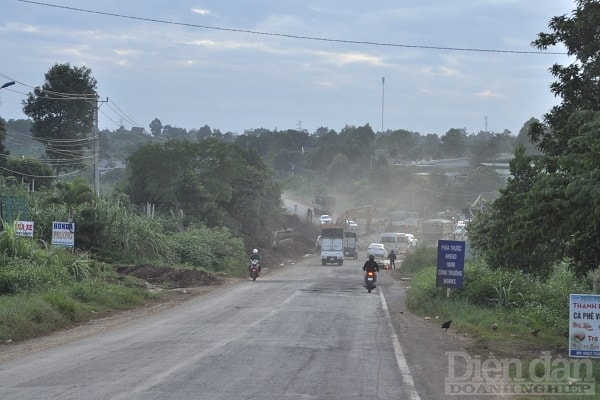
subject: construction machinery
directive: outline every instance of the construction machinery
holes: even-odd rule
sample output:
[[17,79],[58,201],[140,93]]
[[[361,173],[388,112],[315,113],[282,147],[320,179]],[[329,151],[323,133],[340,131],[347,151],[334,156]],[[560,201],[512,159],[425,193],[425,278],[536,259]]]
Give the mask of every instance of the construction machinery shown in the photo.
[[366,220],[365,225],[365,229],[368,233],[370,230],[374,209],[374,205],[366,205],[355,208],[349,209],[340,214],[337,220],[337,226],[343,226],[348,229],[351,228],[351,221],[356,221],[358,216],[364,216]]

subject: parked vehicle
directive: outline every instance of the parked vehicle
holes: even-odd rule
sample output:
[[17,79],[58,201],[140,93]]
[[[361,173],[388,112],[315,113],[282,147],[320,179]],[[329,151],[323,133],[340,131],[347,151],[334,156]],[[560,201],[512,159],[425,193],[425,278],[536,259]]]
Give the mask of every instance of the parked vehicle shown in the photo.
[[409,251],[412,250],[417,247],[417,245],[418,239],[412,234],[407,233],[406,235],[409,243]]
[[344,256],[349,258],[358,259],[358,246],[357,241],[356,232],[344,231],[344,238],[343,242],[344,244]]
[[381,258],[385,259],[386,258],[388,253],[383,243],[372,243],[368,246],[367,251],[367,256],[372,255],[377,259],[377,258]]
[[383,243],[387,252],[386,255],[392,250],[398,255],[407,253],[410,246],[409,238],[406,233],[394,232],[385,232],[381,234],[381,243]]
[[343,265],[344,257],[344,232],[343,228],[321,228],[321,261],[322,265],[333,263],[340,265]]

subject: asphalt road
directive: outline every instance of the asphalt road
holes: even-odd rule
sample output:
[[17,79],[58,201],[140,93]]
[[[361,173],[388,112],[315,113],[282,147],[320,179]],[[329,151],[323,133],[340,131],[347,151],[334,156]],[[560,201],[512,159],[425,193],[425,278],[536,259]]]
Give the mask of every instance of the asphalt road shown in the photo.
[[396,290],[390,278],[381,273],[379,287],[370,294],[362,287],[362,261],[346,260],[343,266],[321,266],[314,255],[294,265],[264,273],[256,282],[247,281],[225,287],[195,298],[173,309],[122,325],[90,337],[0,363],[0,399],[103,399],[174,399],[268,399],[420,399],[388,312],[385,292]]

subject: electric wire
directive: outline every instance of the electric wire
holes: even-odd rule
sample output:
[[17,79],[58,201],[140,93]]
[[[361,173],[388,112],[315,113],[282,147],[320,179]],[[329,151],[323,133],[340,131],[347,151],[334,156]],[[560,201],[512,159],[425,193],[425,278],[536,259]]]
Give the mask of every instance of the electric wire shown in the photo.
[[306,40],[363,45],[419,49],[470,52],[497,53],[527,54],[556,55],[569,55],[565,52],[533,51],[507,50],[472,48],[466,48],[439,46],[413,45],[370,41],[352,40],[288,34],[220,27],[180,22],[114,13],[73,7],[29,0],[16,0],[25,3],[62,9],[84,13],[136,20],[148,22],[181,26],[211,30],[232,32],[266,36],[281,37],[292,39]]

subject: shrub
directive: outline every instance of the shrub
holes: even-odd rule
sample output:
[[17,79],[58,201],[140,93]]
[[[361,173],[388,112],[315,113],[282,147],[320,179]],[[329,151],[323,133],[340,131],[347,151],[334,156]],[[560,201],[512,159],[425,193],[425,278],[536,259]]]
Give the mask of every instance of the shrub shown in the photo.
[[234,237],[228,229],[224,227],[220,228],[210,228],[203,226],[191,228],[183,232],[175,233],[169,237],[168,243],[174,253],[177,257],[177,261],[182,264],[187,264],[197,268],[201,267],[210,270],[220,272],[230,272],[239,271],[245,267],[244,245],[241,239]]
[[14,258],[0,257],[0,295],[5,294],[14,294],[22,292],[28,292],[46,289],[57,286],[61,286],[68,283],[72,280],[67,271],[62,265],[52,263],[42,264],[38,264],[28,260],[18,259]]
[[416,248],[416,250],[408,254],[405,259],[402,263],[402,270],[408,273],[415,272],[425,267],[436,266],[437,264],[437,249],[433,247],[422,246]]

